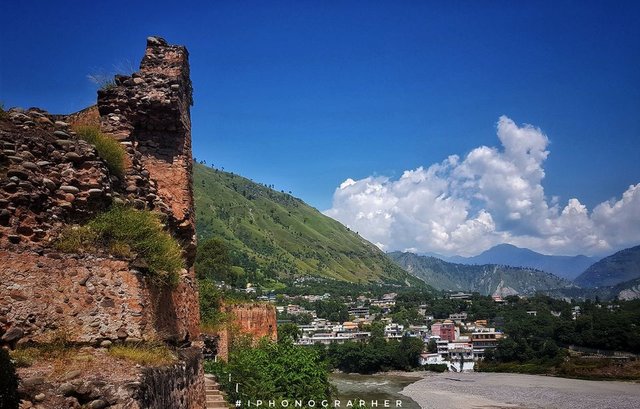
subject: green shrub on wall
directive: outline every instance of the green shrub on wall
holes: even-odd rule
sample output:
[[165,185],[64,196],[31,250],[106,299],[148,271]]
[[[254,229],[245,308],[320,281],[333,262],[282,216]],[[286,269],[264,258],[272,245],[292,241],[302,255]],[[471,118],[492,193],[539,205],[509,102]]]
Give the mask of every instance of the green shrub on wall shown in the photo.
[[78,137],[95,146],[96,149],[100,157],[106,162],[107,166],[112,173],[120,177],[124,174],[126,163],[126,151],[120,143],[114,139],[102,134],[99,128],[94,126],[82,126],[74,129]]
[[108,211],[98,215],[84,226],[67,228],[55,244],[58,250],[68,252],[85,252],[99,249],[116,256],[128,258],[135,257],[143,264],[151,279],[154,284],[165,286],[175,286],[179,280],[179,271],[185,266],[180,245],[163,227],[158,214],[150,211],[143,211],[124,206],[117,205],[111,207]]

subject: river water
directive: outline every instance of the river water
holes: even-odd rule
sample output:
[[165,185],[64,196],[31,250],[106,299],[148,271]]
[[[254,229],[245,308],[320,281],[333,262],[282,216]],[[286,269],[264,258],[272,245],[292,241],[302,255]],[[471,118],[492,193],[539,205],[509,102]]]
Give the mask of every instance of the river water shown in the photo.
[[[377,400],[379,408],[384,408],[384,401],[388,399],[391,408],[399,407],[413,409],[420,409],[420,406],[414,401],[408,397],[399,393],[404,387],[421,379],[419,376],[414,377],[383,374],[368,375],[335,373],[330,376],[331,383],[337,388],[337,399],[341,401],[341,407],[345,408],[349,400],[354,401],[353,407],[357,409],[359,400],[364,400],[368,408],[376,407],[370,403]],[[401,406],[396,406],[396,400],[401,400]]]

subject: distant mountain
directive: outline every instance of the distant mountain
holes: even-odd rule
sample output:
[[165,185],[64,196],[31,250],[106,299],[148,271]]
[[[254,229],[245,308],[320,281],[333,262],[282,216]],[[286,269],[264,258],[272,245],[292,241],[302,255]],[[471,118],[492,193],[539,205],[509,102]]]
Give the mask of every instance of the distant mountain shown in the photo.
[[574,280],[576,284],[583,287],[595,287],[614,286],[620,283],[632,280],[636,278],[640,278],[640,245],[638,246],[622,250],[595,263],[589,267]]
[[571,256],[559,256],[545,255],[525,248],[521,248],[508,244],[501,244],[491,248],[476,256],[470,257],[455,256],[444,259],[450,262],[465,264],[499,264],[520,267],[526,267],[545,271],[566,279],[572,280],[582,273],[585,269],[600,259],[583,255]]
[[573,283],[549,273],[535,269],[492,264],[478,265],[471,265],[452,263],[433,257],[421,256],[411,253],[394,252],[388,254],[400,267],[437,289],[456,291],[476,291],[485,295],[499,294],[503,296],[521,294],[532,294],[542,290],[571,287]]
[[279,192],[235,174],[195,164],[193,175],[194,196],[196,208],[196,229],[199,240],[211,237],[221,238],[230,250],[232,263],[240,273],[245,275],[248,281],[262,283],[273,280],[276,284],[283,278],[294,278],[306,275],[329,278],[357,283],[383,282],[393,284],[424,284],[396,265],[377,247],[335,220],[324,215],[301,200],[283,192]]
[[575,287],[549,290],[543,292],[551,297],[563,299],[589,299],[594,300],[597,298],[608,301],[616,298],[622,300],[627,300],[640,299],[640,277],[632,280],[624,282],[611,286],[588,288]]

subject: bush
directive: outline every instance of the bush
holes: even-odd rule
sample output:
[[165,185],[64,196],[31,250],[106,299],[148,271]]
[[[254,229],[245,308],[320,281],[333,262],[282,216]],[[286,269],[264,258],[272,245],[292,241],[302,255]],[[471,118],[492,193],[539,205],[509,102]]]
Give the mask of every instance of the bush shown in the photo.
[[199,302],[200,308],[201,326],[204,331],[207,332],[215,331],[219,325],[224,322],[225,314],[221,311],[222,297],[221,291],[219,291],[211,280],[199,280]]
[[17,391],[18,385],[18,377],[16,373],[15,367],[9,356],[8,352],[4,348],[0,348],[0,409],[17,409],[20,401]]
[[128,207],[116,205],[106,212],[98,215],[85,226],[67,229],[55,243],[56,248],[61,251],[72,252],[80,252],[99,248],[111,254],[118,256],[135,256],[146,264],[146,269],[154,283],[158,285],[169,286],[177,285],[179,278],[179,270],[184,267],[184,263],[180,246],[172,236],[164,230],[158,215],[149,211],[139,211]]
[[344,372],[353,373],[369,374],[381,371],[394,370],[410,370],[419,366],[419,359],[424,345],[422,339],[406,336],[399,340],[384,340],[384,326],[375,322],[371,329],[371,336],[367,342],[348,341],[342,344],[330,344],[326,351],[328,359],[332,366]]
[[110,172],[120,177],[124,174],[126,157],[126,152],[122,145],[117,141],[101,133],[100,128],[93,126],[82,126],[74,129],[78,137],[95,146],[99,156],[105,161]]
[[[216,375],[223,389],[227,394],[229,401],[242,400],[269,400],[300,399],[304,401],[313,400],[317,402],[330,398],[333,390],[328,377],[329,372],[325,364],[314,349],[295,345],[291,342],[286,341],[277,343],[262,339],[256,347],[251,347],[249,342],[234,344],[231,350],[228,363],[208,361],[205,365],[205,371]],[[239,393],[235,392],[235,382],[239,383]]]

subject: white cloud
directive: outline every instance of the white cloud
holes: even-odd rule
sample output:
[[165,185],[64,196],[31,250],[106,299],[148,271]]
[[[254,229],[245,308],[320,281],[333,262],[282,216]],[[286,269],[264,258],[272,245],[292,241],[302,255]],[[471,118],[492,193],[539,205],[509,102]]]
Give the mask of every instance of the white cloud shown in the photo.
[[551,254],[599,254],[612,249],[636,244],[640,239],[640,185],[630,186],[620,199],[598,204],[591,213],[578,199],[572,197],[562,209],[556,197],[547,202],[542,184],[545,174],[543,165],[548,155],[549,140],[541,130],[530,125],[518,126],[509,118],[501,116],[497,124],[497,134],[502,148],[479,146],[462,159],[454,154],[440,163],[405,171],[397,181],[384,177],[369,177],[359,180],[347,179],[335,190],[332,208],[324,213],[345,224],[384,250],[401,250],[410,249],[420,252],[439,252],[445,254],[474,255],[496,244],[506,242]]

